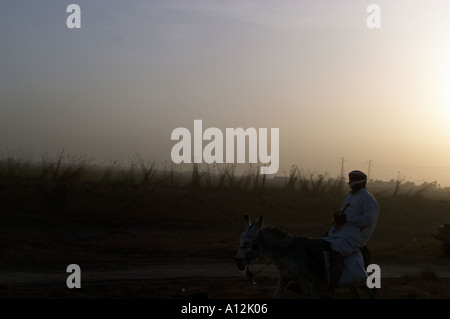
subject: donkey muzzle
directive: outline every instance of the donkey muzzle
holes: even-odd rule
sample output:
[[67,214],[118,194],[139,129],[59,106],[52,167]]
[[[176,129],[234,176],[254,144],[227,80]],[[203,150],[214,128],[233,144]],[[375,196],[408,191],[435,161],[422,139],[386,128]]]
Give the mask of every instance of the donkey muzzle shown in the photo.
[[245,271],[247,266],[247,262],[246,259],[238,258],[234,258],[234,260],[238,269],[241,271]]

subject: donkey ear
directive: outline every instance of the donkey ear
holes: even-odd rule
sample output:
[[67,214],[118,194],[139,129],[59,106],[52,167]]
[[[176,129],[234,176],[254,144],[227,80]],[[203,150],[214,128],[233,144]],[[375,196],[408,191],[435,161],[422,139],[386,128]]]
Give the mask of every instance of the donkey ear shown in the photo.
[[255,226],[257,229],[261,228],[263,221],[263,215],[261,214],[259,218],[254,222]]
[[249,219],[249,217],[246,213],[244,216],[245,227],[248,228],[249,228],[250,224]]

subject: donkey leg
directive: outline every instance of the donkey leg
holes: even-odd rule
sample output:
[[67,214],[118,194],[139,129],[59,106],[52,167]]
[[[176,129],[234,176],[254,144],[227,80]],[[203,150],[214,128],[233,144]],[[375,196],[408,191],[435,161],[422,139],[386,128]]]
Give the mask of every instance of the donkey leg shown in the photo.
[[353,299],[358,299],[360,298],[357,287],[355,286],[351,286],[353,287],[349,287],[348,290],[349,291],[352,298]]
[[284,290],[289,282],[286,278],[280,277],[277,287],[272,297],[273,299],[277,299],[281,298],[281,296]]
[[320,288],[317,286],[313,284],[310,284],[310,298],[315,299],[320,299]]
[[375,288],[368,288],[367,286],[363,285],[359,287],[363,290],[367,295],[369,299],[376,299],[377,297],[377,289]]
[[305,278],[301,276],[297,278],[297,281],[300,285],[305,293],[306,297],[313,299],[320,299],[320,290],[318,286],[305,279]]

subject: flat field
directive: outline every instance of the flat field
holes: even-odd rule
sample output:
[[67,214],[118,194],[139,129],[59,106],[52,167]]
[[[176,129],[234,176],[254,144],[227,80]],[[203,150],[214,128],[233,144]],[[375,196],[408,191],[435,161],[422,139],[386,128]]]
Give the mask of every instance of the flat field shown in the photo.
[[[340,207],[343,196],[317,193],[313,196],[297,190],[275,189],[246,190],[235,188],[213,188],[173,187],[117,182],[47,181],[19,178],[1,178],[0,183],[0,270],[0,298],[127,298],[170,299],[196,296],[219,299],[270,298],[277,284],[277,272],[271,265],[260,272],[253,283],[232,262],[244,227],[243,217],[245,213],[254,218],[264,213],[265,222],[298,236],[319,237],[328,229],[332,214]],[[377,198],[380,205],[380,214],[377,227],[368,245],[372,253],[373,262],[381,266],[381,287],[378,291],[378,299],[438,299],[450,297],[450,259],[443,250],[442,243],[430,235],[437,232],[438,226],[450,219],[450,202],[443,200],[433,200],[417,196],[389,196],[380,194]],[[81,267],[81,289],[68,289],[66,267],[75,263]],[[306,298],[302,295],[287,289],[282,298]],[[250,269],[257,272],[266,263],[262,259]],[[337,298],[351,298],[346,290],[338,290]]]

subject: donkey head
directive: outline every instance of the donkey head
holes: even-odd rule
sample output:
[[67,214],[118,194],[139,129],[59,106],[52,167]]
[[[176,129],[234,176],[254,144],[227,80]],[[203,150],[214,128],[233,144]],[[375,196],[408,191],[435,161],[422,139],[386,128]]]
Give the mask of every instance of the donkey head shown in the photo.
[[250,223],[248,215],[244,216],[245,225],[245,229],[240,238],[240,244],[239,248],[235,257],[235,261],[238,268],[242,271],[246,270],[247,265],[252,262],[259,258],[262,252],[262,249],[256,245],[256,240],[263,222],[263,214],[255,221],[251,225]]

